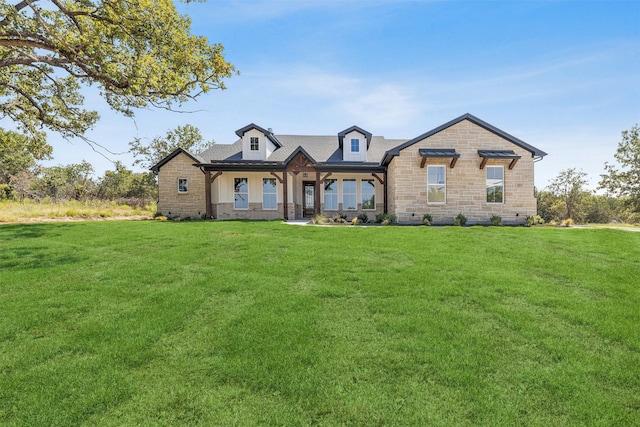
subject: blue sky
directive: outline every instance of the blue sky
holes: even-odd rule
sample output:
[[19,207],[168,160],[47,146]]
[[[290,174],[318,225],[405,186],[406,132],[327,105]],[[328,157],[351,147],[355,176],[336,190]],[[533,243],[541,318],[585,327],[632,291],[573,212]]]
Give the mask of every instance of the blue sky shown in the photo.
[[[622,131],[640,122],[640,1],[491,1],[457,2],[436,1],[211,1],[178,5],[193,19],[192,32],[224,45],[227,58],[241,73],[227,81],[227,91],[213,91],[182,107],[188,114],[142,109],[133,120],[111,113],[98,96],[88,92],[86,103],[100,112],[103,119],[88,136],[116,152],[126,152],[132,138],[150,139],[180,125],[190,123],[200,128],[205,139],[230,144],[236,139],[234,131],[252,122],[281,134],[315,134],[332,135],[354,124],[388,138],[412,138],[468,112],[549,153],[536,167],[536,186],[541,189],[563,169],[574,167],[587,172],[595,189],[605,161],[612,161]],[[81,141],[67,142],[51,134],[55,158],[48,164],[67,164],[86,160],[93,164],[99,176],[113,165]],[[129,154],[108,156],[130,166],[133,160]]]

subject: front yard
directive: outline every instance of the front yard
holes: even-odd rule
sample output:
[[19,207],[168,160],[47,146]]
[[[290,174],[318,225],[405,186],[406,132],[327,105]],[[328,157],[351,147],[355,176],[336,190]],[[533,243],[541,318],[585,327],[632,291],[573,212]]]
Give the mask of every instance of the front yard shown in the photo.
[[0,225],[0,424],[7,425],[471,425],[639,425],[640,421],[640,234],[616,230],[486,227],[298,227],[275,222],[198,222],[116,221],[75,223]]

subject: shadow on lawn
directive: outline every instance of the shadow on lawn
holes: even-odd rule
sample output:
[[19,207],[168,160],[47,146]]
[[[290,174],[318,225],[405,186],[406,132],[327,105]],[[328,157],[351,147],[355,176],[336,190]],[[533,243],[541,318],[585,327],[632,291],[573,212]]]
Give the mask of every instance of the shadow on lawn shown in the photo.
[[[0,247],[2,250],[2,257],[0,257],[0,270],[9,269],[25,269],[48,268],[57,266],[63,264],[69,264],[78,262],[83,259],[78,252],[58,254],[53,251],[51,246],[47,245],[47,239],[53,237],[57,237],[62,235],[59,227],[52,227],[51,225],[39,224],[12,224],[0,226]],[[41,238],[44,237],[48,238],[43,240],[41,244],[36,246],[31,244],[27,247],[2,247],[3,243],[15,244],[21,240]]]
[[42,255],[51,249],[47,247],[42,246],[40,247],[32,247],[28,249],[14,249],[5,252],[0,260],[0,270],[36,269],[41,268],[49,268],[58,266],[64,264],[71,264],[79,262],[84,258],[79,256],[70,254],[58,255]]
[[52,233],[53,228],[49,225],[43,224],[8,224],[4,225],[0,225],[0,241],[7,240],[11,240],[27,238],[36,238],[44,236],[46,234],[52,236],[56,236],[60,233]]

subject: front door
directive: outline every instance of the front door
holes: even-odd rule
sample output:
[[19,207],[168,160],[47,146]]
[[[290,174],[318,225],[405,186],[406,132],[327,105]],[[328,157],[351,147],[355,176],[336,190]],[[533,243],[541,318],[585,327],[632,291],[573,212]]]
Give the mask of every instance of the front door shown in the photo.
[[315,182],[311,181],[304,181],[303,184],[303,217],[308,218],[312,218],[315,214]]

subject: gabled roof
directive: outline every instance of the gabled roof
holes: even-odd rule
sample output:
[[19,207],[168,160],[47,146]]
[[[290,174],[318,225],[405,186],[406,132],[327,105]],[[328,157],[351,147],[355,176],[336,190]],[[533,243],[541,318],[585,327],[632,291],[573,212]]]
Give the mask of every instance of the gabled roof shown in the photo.
[[[248,131],[255,129],[267,136],[278,148],[265,160],[243,160],[242,155],[242,138],[230,144],[215,144],[195,156],[182,149],[176,150],[150,169],[156,171],[182,151],[194,160],[195,165],[215,164],[221,167],[234,165],[247,168],[260,166],[269,167],[282,167],[292,160],[297,154],[302,153],[319,168],[344,168],[354,169],[372,167],[383,167],[389,163],[393,157],[399,155],[400,151],[414,144],[462,121],[467,120],[532,153],[532,157],[544,157],[546,153],[481,120],[470,114],[465,114],[413,139],[386,139],[381,136],[375,136],[363,129],[354,125],[338,134],[339,144],[336,144],[336,136],[300,135],[281,135],[275,136],[272,132],[252,123],[235,132],[241,138]],[[353,131],[357,131],[366,137],[368,148],[363,162],[344,162],[342,143],[346,135]],[[450,148],[427,148],[419,150],[421,157],[443,157],[456,158],[460,155]]]
[[[343,160],[343,150],[338,147],[336,135],[326,135],[322,136],[314,135],[276,135],[282,147],[272,153],[266,161],[273,162],[287,163],[294,152],[300,149],[304,150],[305,156],[313,160],[318,164],[346,164]],[[242,160],[242,141],[238,140],[232,144],[215,144],[198,155],[204,163],[219,161],[236,162]],[[370,146],[366,154],[366,162],[357,162],[356,165],[375,164],[379,165],[385,153],[407,140],[389,139],[379,136],[372,136]]]
[[187,151],[182,148],[178,148],[164,158],[159,162],[150,168],[151,171],[157,173],[162,166],[171,160],[179,154],[182,153],[186,155],[197,163],[201,163],[202,159],[198,157],[193,155]]
[[340,149],[344,149],[343,148],[344,137],[349,133],[353,131],[356,131],[365,136],[367,143],[367,150],[369,147],[371,142],[372,134],[369,132],[359,127],[354,125],[349,128],[342,131],[338,133],[339,147]]
[[255,129],[259,131],[265,135],[277,148],[281,148],[282,145],[275,136],[271,130],[267,130],[253,123],[252,123],[240,129],[235,132],[238,137],[242,138],[245,133],[253,129]]
[[282,163],[287,164],[291,162],[295,157],[297,155],[301,153],[313,164],[317,164],[316,160],[310,155],[307,152],[302,146],[298,146]]
[[424,139],[434,135],[448,128],[465,120],[469,121],[522,148],[532,153],[532,157],[545,157],[547,153],[513,136],[490,124],[468,113],[463,115],[435,128],[388,151],[383,158],[383,164],[387,163],[395,156],[399,155],[400,151]]

